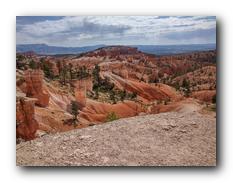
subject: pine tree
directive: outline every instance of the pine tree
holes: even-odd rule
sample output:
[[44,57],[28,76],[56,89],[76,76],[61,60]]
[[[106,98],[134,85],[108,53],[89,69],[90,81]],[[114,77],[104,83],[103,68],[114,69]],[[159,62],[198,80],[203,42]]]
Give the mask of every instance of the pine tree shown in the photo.
[[93,88],[94,86],[98,88],[100,84],[100,80],[101,80],[99,73],[100,73],[100,67],[97,65],[96,64],[92,74],[93,76]]
[[71,81],[73,78],[72,65],[70,62],[68,66],[70,68],[68,68],[70,77]]
[[66,85],[67,75],[67,70],[68,70],[66,65],[65,64],[61,71],[60,76],[60,80],[63,85]]
[[71,113],[73,116],[74,124],[78,123],[77,122],[77,115],[79,114],[78,109],[79,111],[79,105],[77,101],[71,101]]
[[116,104],[115,91],[113,90],[111,90],[110,95],[110,100],[114,101],[113,102],[113,104]]
[[37,64],[36,63],[32,58],[29,62],[29,67],[32,69],[36,69],[37,68]]
[[120,97],[121,101],[125,101],[124,100],[126,96],[126,90],[124,90],[120,92]]
[[47,65],[49,64],[44,62],[42,65],[42,67],[44,74],[46,78],[53,79],[54,76],[52,71],[51,70],[49,65]]

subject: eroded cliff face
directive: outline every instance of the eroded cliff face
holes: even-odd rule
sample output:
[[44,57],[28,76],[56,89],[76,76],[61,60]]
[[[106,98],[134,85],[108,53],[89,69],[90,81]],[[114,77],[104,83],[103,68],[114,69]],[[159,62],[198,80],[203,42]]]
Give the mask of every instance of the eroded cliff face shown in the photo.
[[36,104],[39,106],[44,107],[48,106],[49,100],[49,95],[47,91],[43,88],[43,72],[40,70],[26,70],[24,73],[24,77],[26,84],[26,96],[28,97],[37,98]]
[[35,111],[34,109],[35,103],[37,100],[38,99],[25,97],[26,96],[22,93],[17,93],[16,102],[16,134],[17,138],[21,138],[27,140],[31,140],[35,138],[36,137],[35,135],[38,128],[38,123],[35,119]]
[[[183,100],[189,98],[195,98],[200,101],[211,102],[212,97],[215,93],[216,77],[216,67],[213,62],[208,62],[214,56],[212,52],[208,53],[193,54],[166,56],[159,57],[155,55],[151,55],[141,52],[134,48],[120,47],[116,47],[103,48],[78,56],[69,56],[61,57],[45,56],[44,62],[40,61],[39,55],[37,59],[40,65],[47,64],[53,77],[47,76],[45,70],[26,70],[21,68],[17,69],[16,80],[17,91],[24,93],[26,96],[22,102],[17,101],[17,114],[19,121],[23,121],[17,131],[20,137],[28,139],[34,138],[36,129],[36,121],[39,125],[38,130],[47,133],[56,133],[107,122],[107,118],[110,113],[115,113],[118,118],[123,118],[147,114],[151,114],[178,110]],[[97,64],[99,67],[99,77],[103,80],[107,79],[108,82],[101,82],[99,87],[103,86],[108,87],[114,85],[110,92],[106,89],[97,90],[93,88],[93,72]],[[76,125],[73,125],[73,118],[71,108],[71,101],[76,100],[80,105],[78,111],[78,121]],[[190,95],[186,96],[176,85],[181,86],[183,82],[184,78],[189,82],[190,91]],[[66,83],[62,83],[60,73],[65,70]],[[26,111],[30,112],[25,124],[25,117],[22,117],[25,105]],[[34,108],[32,101],[36,104],[35,111],[35,119],[32,115]],[[86,75],[79,71],[84,68]],[[33,111],[27,109],[31,104]],[[28,123],[33,125],[27,125]]]
[[87,102],[87,97],[86,95],[88,91],[91,92],[93,87],[93,85],[92,78],[85,78],[87,79],[77,80],[75,83],[75,98],[77,102],[81,105],[81,108],[85,107]]

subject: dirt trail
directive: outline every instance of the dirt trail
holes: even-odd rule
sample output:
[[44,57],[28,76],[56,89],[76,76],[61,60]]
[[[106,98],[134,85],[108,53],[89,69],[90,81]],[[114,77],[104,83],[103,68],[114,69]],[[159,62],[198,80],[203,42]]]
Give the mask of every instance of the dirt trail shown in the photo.
[[186,110],[182,109],[178,112],[171,112],[152,115],[139,116],[122,119],[116,121],[81,129],[71,131],[54,135],[47,135],[35,140],[28,142],[24,142],[17,145],[17,165],[20,166],[75,166],[162,166],[216,166],[216,119],[208,115],[203,115],[197,112],[193,112],[198,108],[196,106],[188,105]]
[[176,110],[183,113],[188,113],[186,114],[199,111],[202,109],[202,106],[196,103],[182,103],[184,104],[180,104],[182,105]]

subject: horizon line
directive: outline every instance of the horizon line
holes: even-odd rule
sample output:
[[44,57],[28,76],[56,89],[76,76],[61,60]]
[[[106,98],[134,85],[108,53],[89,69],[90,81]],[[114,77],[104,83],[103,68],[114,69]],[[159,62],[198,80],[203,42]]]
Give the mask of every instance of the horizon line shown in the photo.
[[99,46],[103,45],[104,46],[169,46],[186,45],[206,45],[211,44],[215,45],[218,43],[198,43],[182,44],[97,44],[93,45],[77,46],[62,46],[52,45],[44,43],[23,43],[21,44],[16,44],[16,46],[19,45],[43,45],[57,47],[73,48],[82,47]]

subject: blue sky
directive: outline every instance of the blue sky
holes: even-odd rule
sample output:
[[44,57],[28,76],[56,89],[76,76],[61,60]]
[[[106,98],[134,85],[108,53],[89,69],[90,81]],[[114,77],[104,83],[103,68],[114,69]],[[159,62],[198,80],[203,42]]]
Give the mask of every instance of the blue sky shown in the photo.
[[18,16],[16,19],[16,44],[39,44],[43,43],[55,46],[70,46],[68,47],[84,46],[101,44],[112,45],[157,45],[180,44],[197,44],[216,43],[216,16],[64,16]]

